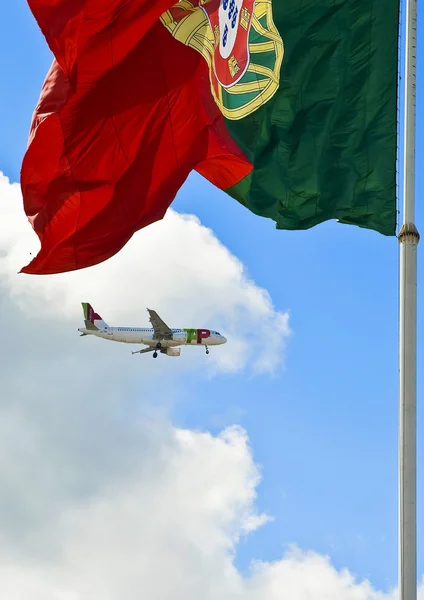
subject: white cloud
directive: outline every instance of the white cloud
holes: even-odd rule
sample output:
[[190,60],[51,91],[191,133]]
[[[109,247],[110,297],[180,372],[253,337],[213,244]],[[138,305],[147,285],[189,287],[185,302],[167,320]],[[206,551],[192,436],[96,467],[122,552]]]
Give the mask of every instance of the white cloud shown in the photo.
[[164,428],[154,436],[152,452],[144,453],[145,439],[140,435],[138,461],[134,463],[134,471],[120,481],[120,485],[107,488],[82,502],[64,505],[62,511],[53,518],[44,518],[44,527],[38,530],[31,548],[32,554],[19,562],[6,547],[0,557],[0,596],[6,600],[25,600],[29,597],[44,600],[133,600],[144,598],[159,600],[264,600],[381,600],[392,600],[396,595],[392,592],[385,594],[374,589],[367,581],[357,582],[347,570],[337,572],[328,558],[293,547],[274,563],[256,561],[244,578],[235,568],[233,560],[238,539],[250,526],[252,517],[258,519],[255,509],[255,489],[258,482],[258,473],[249,450],[245,433],[237,428],[230,428],[217,437],[208,434]]
[[[121,254],[96,269],[61,277],[37,278],[16,275],[35,239],[21,215],[18,187],[0,179],[0,327],[3,342],[0,348],[1,389],[0,398],[0,599],[11,600],[311,600],[392,600],[392,595],[376,591],[366,582],[358,582],[346,571],[336,571],[328,558],[291,548],[275,562],[255,562],[244,577],[233,564],[239,540],[265,524],[269,518],[256,510],[256,495],[261,473],[253,458],[246,432],[237,426],[224,429],[220,435],[174,428],[167,417],[167,406],[184,393],[184,371],[205,362],[206,357],[192,355],[194,361],[134,361],[120,346],[77,337],[80,299],[90,299],[108,319],[137,320],[143,305],[153,304],[169,321],[193,319],[201,325],[216,321],[229,330],[236,341],[229,355],[215,351],[215,369],[229,368],[221,361],[230,361],[231,370],[254,366],[258,371],[271,369],[260,349],[260,336],[277,325],[275,353],[279,359],[288,331],[287,316],[275,311],[267,294],[248,280],[240,263],[196,219],[171,213],[164,223],[142,232]],[[156,249],[148,260],[144,247]],[[249,331],[258,327],[251,340]]]
[[[191,215],[182,215],[170,210],[164,220],[141,231],[115,257],[96,267],[68,274],[37,277],[16,274],[38,250],[39,244],[23,214],[19,185],[10,183],[6,177],[0,173],[1,216],[0,221],[0,274],[19,306],[30,315],[35,309],[48,319],[58,316],[71,320],[76,326],[81,320],[80,301],[90,301],[105,320],[144,325],[147,321],[146,307],[155,308],[172,326],[195,327],[208,327],[225,331],[229,340],[228,345],[212,351],[209,362],[212,371],[239,371],[247,366],[255,373],[273,373],[281,369],[286,342],[290,332],[287,314],[276,310],[267,291],[258,287],[247,275],[241,262],[218,241],[211,230],[201,225],[198,219]],[[199,362],[199,352],[189,347],[182,352],[188,356],[197,355],[196,366]]]

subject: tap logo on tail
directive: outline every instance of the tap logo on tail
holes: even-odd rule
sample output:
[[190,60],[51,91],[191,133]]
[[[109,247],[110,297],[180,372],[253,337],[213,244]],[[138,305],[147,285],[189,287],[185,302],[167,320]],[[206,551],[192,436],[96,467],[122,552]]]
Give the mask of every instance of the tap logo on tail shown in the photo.
[[181,0],[162,15],[161,20],[164,25],[176,39],[202,54],[209,66],[211,88],[214,99],[224,116],[229,119],[236,120],[246,117],[272,98],[280,84],[280,72],[284,51],[283,41],[273,21],[272,12],[272,0]]

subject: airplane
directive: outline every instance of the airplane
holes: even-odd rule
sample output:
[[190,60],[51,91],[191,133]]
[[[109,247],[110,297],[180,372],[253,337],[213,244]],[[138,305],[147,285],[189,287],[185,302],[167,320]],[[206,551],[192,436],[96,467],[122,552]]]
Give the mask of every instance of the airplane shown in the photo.
[[82,303],[84,315],[85,327],[78,329],[82,336],[93,335],[101,338],[124,343],[143,344],[149,347],[131,353],[134,354],[142,354],[153,352],[153,359],[160,353],[175,357],[181,355],[181,350],[178,346],[192,345],[205,347],[207,355],[209,352],[209,346],[226,344],[227,339],[216,331],[205,329],[170,329],[154,310],[147,309],[152,328],[120,327],[112,327],[107,324],[89,303]]

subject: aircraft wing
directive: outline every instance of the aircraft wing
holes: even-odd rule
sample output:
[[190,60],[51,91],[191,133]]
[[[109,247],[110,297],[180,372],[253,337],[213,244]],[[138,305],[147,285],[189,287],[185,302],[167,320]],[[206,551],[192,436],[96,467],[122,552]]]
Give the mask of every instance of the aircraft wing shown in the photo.
[[161,339],[169,337],[172,337],[172,331],[159,316],[154,310],[148,309],[149,315],[149,319],[152,326],[154,330],[154,335],[155,339]]
[[150,352],[154,352],[155,350],[155,348],[150,347],[148,348],[147,348],[132,352],[133,355],[138,353],[142,354]]

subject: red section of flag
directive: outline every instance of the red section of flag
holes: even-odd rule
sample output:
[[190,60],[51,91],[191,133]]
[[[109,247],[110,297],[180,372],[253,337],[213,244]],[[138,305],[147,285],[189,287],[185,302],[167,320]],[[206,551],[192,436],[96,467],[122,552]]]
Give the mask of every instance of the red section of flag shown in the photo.
[[162,218],[191,170],[195,169],[221,189],[232,186],[249,173],[252,167],[227,132],[224,120],[211,96],[207,64],[198,53],[175,40],[157,19],[173,3],[165,0],[27,0],[56,58],[47,76],[33,119],[28,148],[22,165],[21,180],[25,211],[41,241],[41,250],[34,260],[21,271],[35,274],[50,274],[84,268],[106,260],[120,250],[136,231]]

